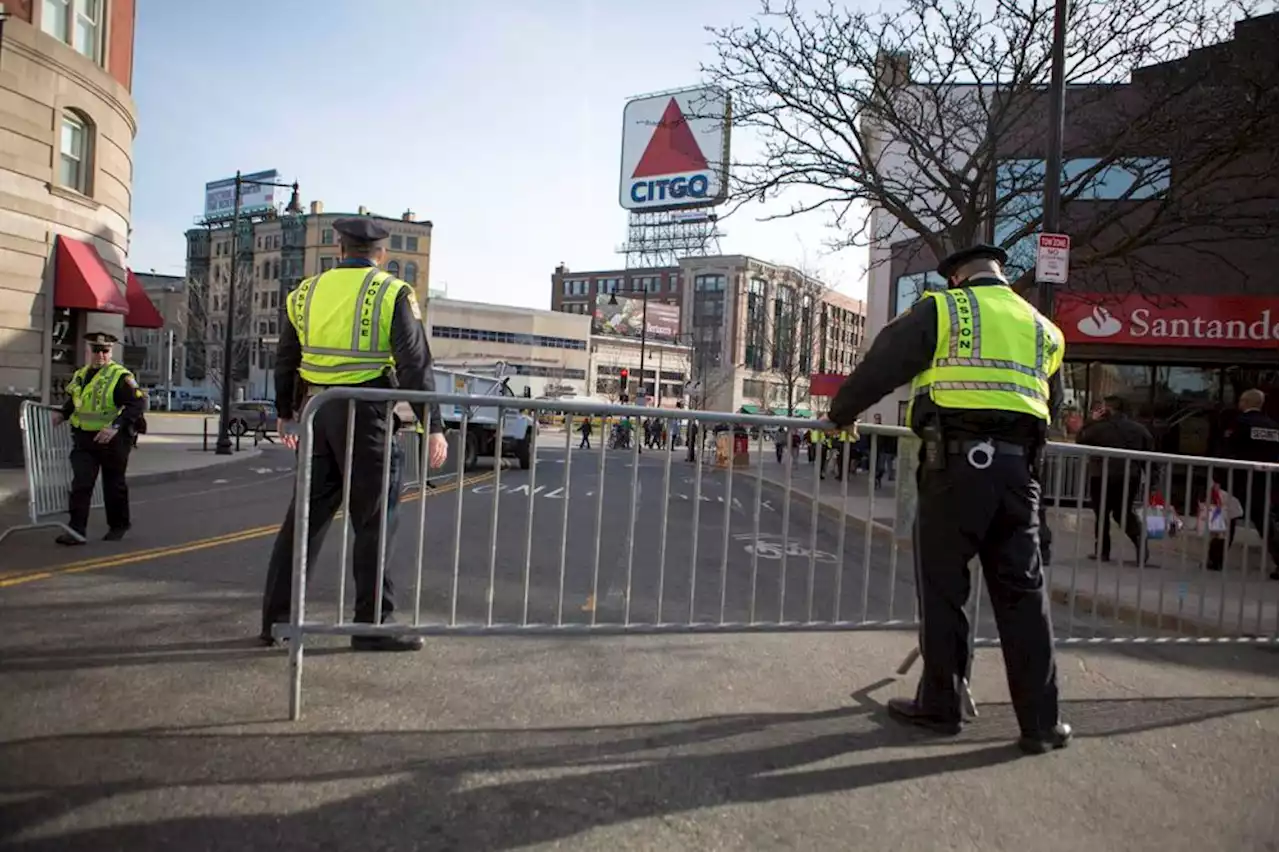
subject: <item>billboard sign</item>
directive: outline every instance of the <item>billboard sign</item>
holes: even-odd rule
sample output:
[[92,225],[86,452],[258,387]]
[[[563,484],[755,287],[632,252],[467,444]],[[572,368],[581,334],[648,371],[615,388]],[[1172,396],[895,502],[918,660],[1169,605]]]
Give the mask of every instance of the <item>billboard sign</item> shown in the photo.
[[679,336],[679,306],[656,302],[651,303],[645,312],[645,300],[616,297],[617,304],[611,304],[612,295],[602,294],[597,297],[592,323],[592,334],[640,339],[642,324],[647,323],[645,337],[650,340],[673,341]]
[[[241,215],[261,214],[276,209],[279,200],[277,196],[283,188],[271,185],[264,186],[254,182],[281,183],[279,172],[275,170],[241,175]],[[233,219],[234,213],[235,178],[206,183],[205,194],[204,217],[206,221],[217,221]]]
[[637,98],[627,103],[624,112],[619,200],[625,210],[650,212],[715,206],[725,200],[727,187],[731,111],[729,95],[724,91],[713,87],[701,87],[668,94]]

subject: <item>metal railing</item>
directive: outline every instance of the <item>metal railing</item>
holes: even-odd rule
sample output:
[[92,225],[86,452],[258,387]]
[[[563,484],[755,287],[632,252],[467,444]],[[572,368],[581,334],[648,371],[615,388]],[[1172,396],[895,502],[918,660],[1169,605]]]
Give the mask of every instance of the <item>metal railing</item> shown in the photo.
[[[0,533],[0,542],[13,532],[46,528],[58,528],[83,541],[82,536],[63,521],[51,516],[68,513],[68,503],[73,475],[70,459],[73,443],[71,428],[66,422],[54,425],[53,416],[59,409],[25,400],[19,408],[27,489],[28,523],[11,526]],[[102,480],[98,478],[91,499],[91,509],[104,506]]]
[[[347,459],[351,459],[356,404],[385,406],[388,419],[398,400],[469,407],[478,401],[462,394],[331,388],[309,401],[301,417],[291,621],[274,627],[276,636],[289,640],[291,717],[300,716],[304,642],[314,636],[601,634],[911,630],[918,629],[912,538],[918,441],[906,428],[861,424],[868,476],[848,472],[858,445],[842,444],[817,453],[808,471],[808,452],[791,453],[789,436],[825,426],[820,420],[640,407],[589,402],[484,397],[484,405],[563,415],[563,436],[544,429],[527,471],[506,471],[498,459],[489,480],[476,485],[457,464],[428,512],[428,478],[411,475],[419,494],[414,528],[397,549],[387,543],[387,504],[382,503],[375,589],[381,589],[389,570],[409,580],[411,621],[385,625],[381,594],[370,624],[345,620],[348,526],[335,558],[337,617],[312,619],[306,581],[315,555],[308,553],[316,414],[323,405],[346,405]],[[1258,530],[1264,553],[1275,550],[1275,466],[1050,443],[1042,477],[1055,553],[1045,572],[1059,644],[1238,642],[1276,644],[1275,594],[1264,574],[1255,579],[1244,571],[1258,542],[1243,535],[1232,547],[1220,528],[1193,535],[1195,509],[1224,470],[1248,517],[1273,518]],[[1112,554],[1133,543],[1137,568],[1086,559],[1101,552],[1094,535],[1094,490],[1103,518],[1118,499],[1123,520],[1136,503],[1144,526],[1134,542],[1117,535]],[[633,439],[625,449],[579,450],[575,424],[588,417],[601,423],[597,438],[618,422],[630,423]],[[983,609],[981,571],[968,604],[973,645],[998,645],[994,621]],[[679,449],[645,449],[643,422],[652,418],[668,421],[685,439]],[[381,477],[381,495],[392,488],[393,435],[387,434],[382,464],[359,475]],[[890,437],[898,446],[887,489],[872,481]],[[1179,557],[1184,573],[1171,577],[1150,574],[1147,566]],[[1167,496],[1158,527],[1145,507],[1152,487]],[[419,471],[426,470],[426,440],[404,446]],[[450,444],[454,460],[471,425],[465,415]],[[765,431],[781,429],[788,448],[779,459]],[[349,508],[352,468],[341,471],[344,516]],[[698,425],[697,441],[687,441],[690,423]],[[1170,514],[1174,495],[1185,510]]]

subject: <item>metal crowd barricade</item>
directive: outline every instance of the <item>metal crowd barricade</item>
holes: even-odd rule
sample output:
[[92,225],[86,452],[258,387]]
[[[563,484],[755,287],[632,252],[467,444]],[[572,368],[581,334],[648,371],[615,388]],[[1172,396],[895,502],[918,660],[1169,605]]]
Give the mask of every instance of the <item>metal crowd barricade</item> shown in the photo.
[[[308,402],[301,417],[291,622],[274,630],[289,641],[291,717],[300,716],[304,644],[318,635],[549,635],[896,630],[918,630],[913,534],[918,440],[903,428],[859,423],[867,441],[867,476],[849,474],[854,446],[847,443],[808,460],[789,451],[791,435],[827,425],[806,419],[564,401],[352,388],[327,390]],[[388,571],[412,597],[397,604],[402,621],[383,625],[382,597],[378,595],[373,625],[352,623],[344,611],[349,557],[349,526],[329,566],[312,561],[308,540],[315,414],[322,405],[344,405],[351,427],[357,403],[386,406],[388,417],[397,400],[460,406],[464,413],[477,404],[563,416],[563,438],[546,428],[532,447],[530,470],[506,470],[499,460],[486,480],[465,479],[461,464],[447,473],[454,487],[438,489],[428,511],[427,459],[427,442],[408,439],[409,473],[419,494],[411,529],[389,547],[387,504],[378,519],[383,545],[377,561],[376,584],[380,589]],[[1275,594],[1269,608],[1239,595],[1213,605],[1173,583],[1084,560],[1094,542],[1086,464],[1096,459],[1103,473],[1119,459],[1131,478],[1122,496],[1128,506],[1137,492],[1131,468],[1143,469],[1146,483],[1175,482],[1177,464],[1193,473],[1208,465],[1256,471],[1273,516],[1276,467],[1053,444],[1042,473],[1056,552],[1046,572],[1060,644],[1237,641],[1275,644]],[[974,645],[999,643],[977,574],[968,606]],[[309,571],[331,578],[337,576],[337,616],[314,617],[306,579]],[[883,490],[872,483],[888,438],[897,442],[896,474]],[[388,433],[381,463],[359,471],[360,476],[380,476],[384,495],[392,487],[392,436]],[[734,456],[747,440],[746,462],[715,466],[717,435],[729,433]],[[683,435],[679,449],[647,442],[644,422],[667,421],[667,436]],[[609,448],[605,439],[616,422],[630,423],[633,439],[625,448]],[[587,417],[600,424],[591,450],[578,449],[578,426]],[[1150,598],[1163,605],[1165,594],[1183,608],[1143,620]],[[1140,536],[1139,563],[1171,542]],[[342,514],[348,516],[353,469],[342,470]],[[780,429],[787,449],[778,459],[765,434]],[[465,415],[449,449],[456,457],[470,425]],[[832,454],[844,468],[839,484],[822,478],[833,471]],[[1205,575],[1232,589],[1258,584]],[[1275,529],[1263,529],[1263,546],[1275,541]],[[698,440],[688,442],[689,424],[698,425]],[[1192,536],[1176,540],[1189,554]],[[347,428],[347,459],[354,431]]]
[[[0,533],[0,542],[10,534],[19,531],[55,527],[77,537],[82,538],[64,522],[51,516],[68,513],[68,501],[73,475],[70,460],[72,445],[71,427],[66,423],[54,424],[53,416],[59,409],[31,401],[24,401],[19,409],[27,487],[29,523],[12,526]],[[104,506],[101,477],[96,482],[91,501],[91,509]]]

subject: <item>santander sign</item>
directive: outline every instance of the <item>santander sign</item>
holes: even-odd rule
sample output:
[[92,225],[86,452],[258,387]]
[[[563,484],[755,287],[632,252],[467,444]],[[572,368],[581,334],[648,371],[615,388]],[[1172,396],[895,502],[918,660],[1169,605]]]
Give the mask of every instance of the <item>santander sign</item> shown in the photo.
[[1199,347],[1277,349],[1280,344],[1280,298],[1259,296],[1225,296],[1219,298],[1195,295],[1150,299],[1140,296],[1117,297],[1106,294],[1062,293],[1055,318],[1069,343],[1097,343],[1157,346],[1164,345]]

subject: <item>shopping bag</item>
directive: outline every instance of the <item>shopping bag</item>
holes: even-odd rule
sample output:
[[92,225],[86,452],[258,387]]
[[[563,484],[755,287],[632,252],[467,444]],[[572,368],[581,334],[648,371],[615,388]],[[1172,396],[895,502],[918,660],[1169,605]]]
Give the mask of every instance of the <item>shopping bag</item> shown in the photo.
[[1207,499],[1199,503],[1197,513],[1196,530],[1199,534],[1215,537],[1225,537],[1228,527],[1228,519],[1226,510],[1224,506],[1224,494],[1216,483],[1211,489]]
[[1158,493],[1152,493],[1149,499],[1148,504],[1143,510],[1144,523],[1148,540],[1161,540],[1165,538],[1169,528],[1169,523],[1167,509],[1163,496]]

